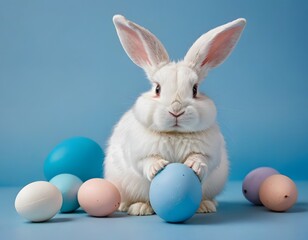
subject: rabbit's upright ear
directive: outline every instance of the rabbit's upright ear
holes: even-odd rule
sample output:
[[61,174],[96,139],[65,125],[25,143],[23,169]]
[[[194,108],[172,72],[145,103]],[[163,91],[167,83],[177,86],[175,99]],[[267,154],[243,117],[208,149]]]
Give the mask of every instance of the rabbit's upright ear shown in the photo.
[[218,27],[204,34],[198,39],[196,41],[188,51],[184,59],[186,63],[197,71],[201,78],[212,68],[216,67],[224,61],[232,51],[240,37],[241,33],[245,26],[246,20],[242,18],[236,20],[226,24]]
[[113,19],[119,38],[124,49],[130,58],[135,64],[144,69],[147,74],[150,75],[161,66],[169,62],[169,58],[167,53],[164,47],[160,41],[150,32],[146,29],[126,19],[120,15],[114,15]]

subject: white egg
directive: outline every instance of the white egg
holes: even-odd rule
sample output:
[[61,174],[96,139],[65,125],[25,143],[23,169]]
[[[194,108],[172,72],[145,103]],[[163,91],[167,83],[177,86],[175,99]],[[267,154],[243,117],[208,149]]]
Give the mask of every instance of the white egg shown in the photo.
[[18,214],[27,219],[33,222],[41,222],[46,221],[50,219],[55,216],[60,209],[62,205],[62,195],[60,191],[56,187],[50,183],[45,181],[39,181],[28,184],[24,187],[20,191],[17,195],[15,201],[15,207]]

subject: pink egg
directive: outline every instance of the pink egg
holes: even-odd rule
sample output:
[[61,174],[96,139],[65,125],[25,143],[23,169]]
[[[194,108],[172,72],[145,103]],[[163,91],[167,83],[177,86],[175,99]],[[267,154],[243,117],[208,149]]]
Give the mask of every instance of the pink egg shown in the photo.
[[121,199],[120,194],[117,188],[111,183],[107,180],[98,178],[94,178],[87,181],[80,186],[78,193],[78,200],[80,205],[89,215],[97,217],[102,217],[107,216],[111,214],[118,209]]
[[298,192],[295,183],[291,179],[283,175],[277,174],[269,177],[262,183],[259,191],[260,199],[264,206],[273,211],[281,212],[287,210],[293,206],[297,199]]

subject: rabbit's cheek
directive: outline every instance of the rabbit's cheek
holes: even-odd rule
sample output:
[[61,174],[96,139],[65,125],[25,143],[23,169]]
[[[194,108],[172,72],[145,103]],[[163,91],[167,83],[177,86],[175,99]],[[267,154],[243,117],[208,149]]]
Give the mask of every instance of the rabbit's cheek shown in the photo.
[[155,130],[164,131],[169,131],[171,126],[175,125],[174,124],[174,121],[171,115],[166,111],[162,109],[160,109],[155,112],[153,116],[153,125],[154,125],[158,128]]
[[188,106],[185,110],[185,115],[184,113],[182,121],[183,120],[187,124],[191,123],[194,124],[199,121],[199,115],[196,109],[191,106]]

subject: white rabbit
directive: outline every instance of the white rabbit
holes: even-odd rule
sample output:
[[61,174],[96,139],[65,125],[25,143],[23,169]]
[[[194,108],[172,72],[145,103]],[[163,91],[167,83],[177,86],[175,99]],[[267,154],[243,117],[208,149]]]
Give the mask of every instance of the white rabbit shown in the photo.
[[150,183],[156,173],[169,163],[178,162],[186,164],[195,171],[202,183],[203,198],[198,212],[216,212],[216,204],[214,197],[221,192],[228,177],[229,163],[226,151],[224,139],[216,122],[216,107],[210,98],[198,91],[198,86],[210,70],[223,62],[233,49],[237,42],[246,23],[245,19],[239,19],[216,28],[201,36],[192,46],[187,53],[183,61],[177,62],[170,62],[167,52],[159,40],[149,31],[119,15],[115,15],[113,19],[118,35],[123,47],[128,55],[135,64],[144,69],[152,85],[152,89],[139,97],[134,105],[121,119],[115,127],[112,135],[109,141],[104,164],[105,178],[117,186],[121,194],[121,199],[120,211],[126,211],[132,215],[148,215],[154,213],[149,201],[149,191]]

